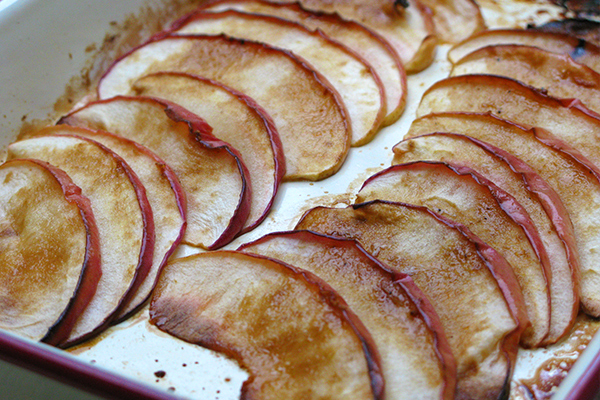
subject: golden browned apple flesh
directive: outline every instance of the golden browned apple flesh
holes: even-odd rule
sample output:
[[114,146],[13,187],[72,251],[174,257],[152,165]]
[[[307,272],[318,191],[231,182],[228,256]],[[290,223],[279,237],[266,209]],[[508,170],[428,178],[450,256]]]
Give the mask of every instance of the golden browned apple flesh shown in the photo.
[[467,55],[455,63],[451,72],[451,76],[474,74],[488,74],[508,77],[539,89],[553,97],[565,99],[578,99],[590,109],[600,113],[600,74],[582,64],[574,62],[569,56],[553,53],[530,46],[518,45],[498,45],[481,48]]
[[494,250],[479,239],[463,226],[453,222],[423,207],[405,204],[376,201],[347,207],[343,209],[318,207],[308,211],[297,225],[296,229],[307,229],[347,239],[354,239],[360,242],[364,248],[383,262],[394,272],[409,275],[428,298],[439,316],[457,363],[457,399],[484,399],[501,398],[507,391],[515,361],[520,334],[529,324],[524,308],[522,294],[512,270],[507,262]]
[[598,224],[600,220],[600,183],[596,175],[588,168],[574,157],[569,146],[540,129],[528,129],[487,114],[463,113],[443,113],[424,116],[414,121],[407,135],[411,137],[438,131],[459,133],[487,142],[516,156],[535,170],[558,194],[568,213],[573,226],[573,237],[567,232],[562,236],[565,241],[571,242],[567,247],[572,247],[574,242],[578,250],[581,271],[574,271],[573,281],[580,280],[581,302],[584,310],[594,316],[600,316],[600,288],[597,284],[598,280],[600,260],[595,249],[599,246],[600,228]]
[[143,77],[134,83],[134,89],[137,95],[156,97],[171,101],[202,117],[213,129],[212,133],[218,138],[232,145],[240,154],[248,170],[252,188],[250,203],[250,213],[241,233],[247,232],[262,222],[270,210],[282,178],[285,173],[285,160],[279,135],[270,116],[252,99],[245,95],[214,81],[186,74],[164,72]]
[[253,242],[242,246],[237,250],[258,254],[279,260],[315,274],[333,287],[344,299],[370,332],[381,355],[382,369],[386,384],[385,399],[413,399],[416,394],[422,399],[453,399],[456,385],[456,364],[449,344],[439,319],[428,299],[407,274],[391,271],[387,266],[371,256],[356,241],[339,239],[307,231],[296,231],[269,234]]
[[393,166],[369,178],[358,193],[357,202],[363,202],[377,199],[402,202],[424,206],[452,220],[464,225],[482,240],[500,253],[510,264],[517,278],[522,291],[531,325],[523,334],[521,342],[524,346],[535,347],[543,343],[549,331],[551,314],[549,279],[551,273],[548,257],[538,233],[525,209],[510,195],[471,169],[438,162],[416,162]]
[[579,311],[579,282],[578,278],[579,264],[577,250],[573,240],[573,234],[571,222],[565,208],[556,192],[530,167],[521,160],[509,153],[489,144],[467,136],[449,133],[436,133],[406,139],[394,146],[394,154],[393,164],[400,164],[415,161],[439,161],[467,167],[474,170],[515,198],[528,213],[538,232],[549,258],[551,269],[550,279],[551,307],[550,331],[543,344],[554,343],[569,332]]
[[448,43],[457,43],[477,33],[486,29],[486,24],[478,4],[473,0],[421,0],[422,3],[432,11],[432,17],[437,35],[441,41]]
[[201,9],[208,11],[222,11],[230,9],[278,17],[299,23],[313,31],[320,30],[332,39],[341,43],[346,46],[370,64],[382,82],[382,88],[386,99],[387,113],[381,124],[387,126],[398,120],[405,108],[407,89],[406,74],[400,59],[391,47],[381,36],[365,26],[354,21],[342,19],[339,15],[333,13],[317,12],[311,12],[304,9],[297,3],[288,3],[278,4],[263,0],[224,0],[210,3]]
[[151,322],[160,329],[185,341],[224,353],[238,361],[251,376],[242,386],[241,399],[296,399],[317,398],[340,399],[382,399],[383,384],[377,352],[370,335],[342,298],[326,283],[312,274],[281,262],[254,255],[228,251],[220,251],[200,254],[172,261],[166,267],[160,279],[150,305]]
[[77,318],[88,305],[95,293],[101,273],[100,260],[100,237],[90,203],[65,172],[38,160],[10,160],[0,166],[0,328],[34,340],[40,340],[58,346],[67,338]]
[[312,67],[326,78],[340,95],[349,115],[352,129],[352,146],[359,146],[368,142],[376,135],[386,114],[386,106],[382,83],[371,66],[342,44],[332,40],[318,31],[312,31],[298,23],[271,16],[253,14],[232,10],[220,12],[203,12],[192,14],[187,18],[179,21],[172,29],[173,34],[197,34],[212,35],[225,34],[232,37],[264,43],[274,47],[287,50],[304,60]]
[[187,227],[183,240],[187,244],[209,248],[216,248],[224,245],[233,239],[241,230],[247,218],[250,207],[250,190],[247,170],[236,150],[226,143],[214,137],[211,132],[212,128],[196,115],[170,102],[155,99],[139,97],[119,97],[91,103],[62,118],[59,123],[84,127],[89,129],[107,131],[134,141],[146,147],[153,152],[172,168],[179,180],[187,197]]
[[274,121],[282,142],[286,163],[286,180],[306,179],[317,180],[330,176],[340,168],[348,152],[351,139],[350,122],[340,96],[323,77],[291,53],[278,50],[263,44],[233,39],[222,36],[197,36],[156,38],[119,59],[103,77],[98,88],[99,98],[108,98],[118,94],[130,93],[135,81],[145,75],[161,71],[182,72],[203,76],[220,82],[250,96],[267,111]]
[[[104,146],[89,140],[74,136],[56,136],[50,135],[36,137],[12,143],[8,148],[8,159],[25,158],[40,159],[58,167],[66,172],[89,200],[97,223],[100,237],[101,263],[102,275],[96,292],[90,303],[78,318],[65,345],[77,344],[106,328],[127,305],[151,267],[155,236],[151,209],[140,181],[132,170],[121,158]],[[62,134],[75,134],[82,129],[63,126],[46,128],[52,131],[60,130]]]

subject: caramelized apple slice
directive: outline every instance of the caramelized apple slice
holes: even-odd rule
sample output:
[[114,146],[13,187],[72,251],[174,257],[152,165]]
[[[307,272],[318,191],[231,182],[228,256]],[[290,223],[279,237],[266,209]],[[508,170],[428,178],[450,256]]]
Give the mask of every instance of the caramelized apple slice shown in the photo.
[[478,33],[456,45],[448,51],[448,58],[453,64],[468,54],[478,49],[489,46],[504,44],[524,45],[536,47],[552,52],[570,56],[574,61],[587,66],[597,72],[600,72],[600,48],[592,44],[565,34],[529,30],[509,29],[500,29],[496,30],[489,30]]
[[101,99],[130,92],[132,86],[138,78],[151,73],[163,71],[182,72],[200,75],[218,81],[250,96],[262,106],[273,119],[282,141],[286,163],[286,180],[300,179],[319,180],[331,175],[340,168],[348,152],[351,138],[351,128],[342,102],[339,96],[324,78],[290,53],[274,49],[267,45],[217,36],[191,36],[187,37],[168,37],[151,41],[127,54],[115,63],[102,79],[97,90]]
[[449,43],[457,43],[471,36],[476,33],[486,29],[486,25],[478,5],[474,0],[421,0],[424,5],[432,10],[432,18],[435,25],[435,30],[439,38],[443,41]]
[[583,162],[591,163],[600,175],[600,119],[597,114],[584,107],[577,101],[555,99],[509,78],[486,75],[469,75],[449,78],[438,82],[426,91],[417,110],[417,117],[434,112],[460,111],[475,112],[489,112],[505,119],[529,126],[544,128],[557,138],[569,144],[583,156],[578,158]]
[[213,134],[231,145],[239,151],[249,172],[249,176],[252,186],[250,213],[241,234],[257,226],[267,215],[271,208],[282,178],[285,173],[285,162],[279,135],[269,115],[249,97],[216,82],[186,74],[165,72],[150,75],[139,79],[134,85],[134,89],[138,95],[157,97],[171,101],[202,117],[213,129]]
[[539,26],[528,28],[538,31],[552,32],[570,35],[584,40],[597,46],[600,46],[600,22],[592,20],[576,18],[567,18],[565,19],[551,21]]
[[417,392],[422,399],[453,399],[456,385],[456,367],[454,357],[439,319],[428,299],[407,274],[390,272],[387,266],[370,256],[355,241],[338,239],[306,231],[272,233],[251,243],[241,246],[238,250],[271,257],[313,273],[325,281],[344,298],[372,335],[380,354],[386,386],[386,399],[413,399]]
[[97,225],[88,199],[64,172],[43,162],[34,160],[10,160],[0,166],[0,328],[34,340],[41,340],[56,346],[67,338],[77,318],[88,305],[95,293],[101,273],[100,264],[100,242]]
[[545,51],[535,47],[518,45],[497,45],[476,50],[459,60],[454,66],[451,72],[451,76],[474,74],[490,74],[508,77],[542,90],[551,96],[561,98],[577,98],[587,107],[600,113],[600,74],[585,66],[575,62],[568,56]]
[[568,214],[555,191],[545,182],[524,162],[507,152],[496,147],[466,136],[447,133],[438,133],[407,139],[394,146],[394,165],[416,161],[441,161],[473,169],[515,198],[529,214],[539,234],[548,255],[551,268],[550,284],[551,302],[550,332],[542,344],[552,344],[568,333],[577,315],[579,307],[579,287],[574,272],[579,270],[577,251],[572,240],[573,234]]
[[404,109],[406,101],[407,86],[405,70],[398,56],[384,39],[372,30],[354,21],[343,19],[334,13],[310,12],[304,9],[297,3],[278,4],[263,0],[223,0],[212,2],[201,9],[211,11],[222,11],[231,9],[253,13],[275,16],[299,23],[314,31],[319,30],[331,38],[345,45],[371,65],[382,82],[382,89],[386,100],[387,114],[381,123],[386,126],[398,120]]
[[138,97],[117,97],[105,101],[93,102],[62,118],[59,123],[85,127],[89,129],[107,131],[134,141],[146,147],[167,163],[173,170],[179,179],[187,198],[187,229],[182,241],[188,244],[210,248],[217,248],[231,241],[240,231],[248,216],[250,204],[250,192],[247,180],[248,173],[237,152],[227,144],[212,136],[210,127],[197,116],[172,103],[155,99]]
[[382,399],[383,383],[377,353],[369,333],[340,296],[323,281],[310,273],[277,261],[258,256],[235,252],[220,251],[200,254],[170,262],[162,274],[150,307],[151,322],[160,329],[183,340],[222,352],[236,359],[251,375],[242,388],[242,398],[254,399],[331,398]]
[[490,399],[499,398],[507,391],[515,361],[520,334],[529,323],[524,309],[522,295],[511,268],[499,254],[472,234],[468,229],[422,207],[404,204],[377,201],[353,206],[344,209],[319,207],[308,211],[295,229],[308,229],[340,237],[356,239],[371,253],[388,265],[394,271],[408,274],[430,300],[441,321],[457,362],[458,382],[456,398]]
[[425,206],[459,223],[463,224],[484,241],[498,251],[511,265],[521,287],[531,325],[524,333],[520,343],[529,347],[539,346],[544,340],[548,333],[550,325],[550,289],[548,285],[551,274],[548,258],[538,233],[529,216],[520,204],[510,195],[469,168],[433,162],[416,162],[391,167],[369,178],[358,193],[357,203],[377,199],[403,202]]
[[[515,124],[500,119],[491,115],[468,113],[446,113],[428,115],[414,121],[407,136],[415,136],[437,131],[454,132],[467,135],[489,143],[511,153],[528,164],[557,192],[569,215],[573,225],[573,237],[569,231],[565,231],[562,237],[568,244],[568,248],[573,247],[573,242],[577,246],[581,270],[581,303],[585,311],[596,317],[600,316],[600,289],[597,285],[600,268],[600,257],[594,249],[598,246],[597,241],[600,236],[600,228],[596,222],[600,219],[600,182],[593,172],[571,155],[567,145],[551,137],[538,128],[528,130]],[[573,281],[580,280],[579,271],[573,270]],[[557,210],[560,214],[564,214],[562,210]]]
[[[435,26],[430,14],[430,10],[417,0],[409,0],[404,3],[406,7],[401,6],[399,2],[393,2],[385,0],[339,0],[335,1],[323,0],[300,0],[301,4],[308,10],[319,12],[338,13],[342,18],[356,21],[375,31],[385,39],[399,56],[409,74],[418,72],[428,67],[433,60],[437,43],[437,39],[435,35]],[[278,0],[275,2],[287,3],[287,0]]]
[[[8,146],[8,159],[23,158],[34,158],[48,162],[65,171],[86,197],[90,199],[92,209],[97,222],[100,238],[101,262],[102,275],[95,294],[85,311],[79,316],[67,341],[62,345],[72,345],[87,339],[106,327],[127,305],[137,289],[147,275],[152,263],[154,244],[154,230],[152,212],[143,187],[135,174],[123,160],[107,148],[90,140],[72,136],[40,136],[16,142]],[[48,127],[49,131],[56,130],[76,132],[80,129],[65,127]]]

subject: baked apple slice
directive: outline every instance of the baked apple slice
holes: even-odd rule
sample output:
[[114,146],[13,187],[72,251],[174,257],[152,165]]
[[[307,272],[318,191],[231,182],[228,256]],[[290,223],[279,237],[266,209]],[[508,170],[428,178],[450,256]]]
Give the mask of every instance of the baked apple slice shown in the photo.
[[307,229],[339,237],[358,240],[365,249],[388,265],[393,271],[409,275],[428,298],[439,316],[457,363],[458,381],[456,399],[497,399],[507,392],[518,349],[519,336],[529,323],[524,309],[522,295],[515,277],[509,265],[499,254],[476,237],[467,229],[423,207],[404,204],[376,201],[352,206],[345,209],[318,207],[306,212],[295,229]]
[[38,160],[10,160],[0,166],[0,328],[34,340],[41,340],[53,345],[59,345],[67,338],[77,318],[88,305],[95,293],[101,275],[100,258],[100,238],[90,202],[81,191],[63,171]]
[[132,51],[116,61],[100,82],[98,90],[99,98],[108,98],[118,94],[130,93],[133,83],[142,76],[160,71],[182,72],[199,75],[218,81],[248,95],[264,108],[274,121],[282,142],[286,163],[286,180],[304,179],[317,180],[330,176],[340,168],[348,153],[351,137],[351,126],[341,99],[325,78],[310,68],[302,61],[290,53],[275,49],[266,45],[219,36],[196,36],[157,38]]
[[275,16],[299,23],[314,31],[319,30],[323,32],[328,36],[346,46],[369,63],[381,80],[387,108],[387,114],[381,123],[385,126],[389,125],[398,120],[404,109],[406,101],[407,86],[405,70],[398,56],[384,39],[372,30],[354,21],[343,19],[334,13],[310,12],[304,9],[297,3],[288,3],[278,4],[263,0],[220,0],[209,4],[201,9],[208,11],[222,11],[231,9],[253,13]]
[[220,12],[198,12],[178,21],[172,28],[171,32],[175,34],[206,34],[210,35],[223,34],[240,39],[261,42],[277,48],[288,50],[305,60],[328,80],[340,95],[349,114],[352,128],[352,146],[359,146],[370,141],[379,130],[386,111],[385,99],[381,82],[372,68],[342,44],[332,40],[318,31],[311,31],[298,23],[271,16],[253,14],[232,10]]
[[279,135],[269,115],[249,97],[214,81],[186,74],[163,72],[143,77],[136,81],[133,87],[137,95],[156,97],[171,101],[202,117],[213,129],[213,134],[218,138],[230,144],[240,153],[249,173],[252,189],[250,201],[250,213],[241,233],[247,232],[262,222],[270,210],[282,178],[285,173],[285,161]]
[[147,275],[127,305],[116,319],[124,319],[137,310],[148,299],[157,279],[158,275],[170,256],[174,252],[181,240],[185,231],[186,223],[186,198],[178,179],[172,169],[153,153],[146,148],[135,142],[107,132],[84,129],[75,129],[65,125],[56,128],[46,129],[37,132],[38,135],[57,135],[66,134],[89,139],[108,147],[124,160],[136,174],[145,189],[153,214],[155,233],[155,242],[152,265]]
[[417,111],[417,117],[436,112],[460,111],[465,112],[489,112],[503,118],[525,125],[546,129],[555,137],[565,142],[580,153],[580,160],[589,164],[600,174],[600,116],[581,105],[579,101],[567,100],[558,100],[519,82],[508,78],[488,75],[468,75],[449,78],[436,83],[425,92]]
[[551,271],[547,254],[537,231],[525,209],[510,195],[471,169],[437,162],[415,162],[407,164],[395,165],[370,177],[364,184],[357,196],[357,202],[363,202],[377,199],[402,202],[425,206],[467,227],[476,235],[499,252],[511,265],[521,288],[531,325],[524,333],[521,339],[521,344],[528,347],[540,346],[548,334],[550,326],[551,310],[551,291],[549,286]]
[[384,379],[386,399],[413,399],[418,392],[420,399],[453,399],[456,385],[456,364],[438,316],[427,298],[407,274],[390,272],[388,267],[367,253],[355,241],[338,239],[307,231],[273,233],[242,246],[238,250],[262,255],[282,261],[313,273],[328,283],[335,291],[339,293],[369,330],[380,353]]
[[571,222],[562,202],[554,190],[524,162],[507,152],[489,144],[467,136],[449,133],[435,133],[406,139],[394,146],[394,155],[393,164],[401,164],[416,161],[439,161],[467,167],[476,171],[515,198],[528,213],[538,232],[548,255],[551,268],[550,281],[551,307],[550,331],[543,343],[545,345],[557,342],[562,337],[568,333],[577,315],[579,308],[579,284],[576,273],[579,269],[577,250],[574,243]]
[[517,45],[498,45],[481,48],[467,55],[455,63],[451,72],[451,76],[474,74],[485,74],[498,75],[514,79],[539,89],[551,96],[559,98],[577,98],[587,107],[600,113],[600,74],[581,64],[574,62],[569,56],[550,52],[529,46]]
[[448,58],[453,64],[468,54],[480,48],[490,46],[504,44],[524,45],[536,47],[552,52],[571,56],[574,61],[587,66],[597,72],[600,72],[600,48],[588,42],[566,34],[530,30],[508,29],[491,30],[483,31],[468,38],[451,48],[448,53]]
[[183,340],[224,353],[238,361],[251,375],[242,388],[241,399],[343,398],[364,399],[381,399],[383,395],[383,384],[377,352],[369,333],[340,296],[323,281],[310,273],[280,262],[259,256],[229,251],[218,251],[199,254],[169,262],[161,276],[150,306],[151,322],[160,329]]
[[[154,246],[154,228],[151,208],[146,197],[144,189],[136,175],[123,160],[107,148],[95,142],[75,136],[50,136],[37,137],[16,142],[8,146],[8,159],[23,158],[38,159],[52,164],[66,172],[89,200],[97,223],[100,239],[101,261],[102,276],[98,284],[96,293],[85,310],[78,318],[67,340],[60,344],[66,346],[75,344],[92,336],[108,326],[129,302],[139,286],[146,277],[151,266]],[[75,132],[81,129],[66,127],[50,127],[45,129]]]
[[94,130],[107,131],[134,141],[148,148],[170,166],[178,177],[187,198],[187,228],[183,239],[183,243],[212,249],[225,245],[239,233],[247,218],[250,206],[250,191],[247,170],[237,152],[228,144],[214,137],[211,133],[212,129],[200,118],[179,106],[163,100],[139,97],[117,97],[107,100],[90,103],[62,118],[58,123],[83,127]]
[[457,43],[468,38],[474,34],[486,29],[486,25],[478,4],[472,0],[422,0],[422,3],[432,11],[432,18],[435,26],[435,30],[439,39],[447,43]]
[[[445,132],[454,132],[470,136],[493,145],[513,154],[533,168],[558,194],[568,213],[573,226],[573,236],[567,231],[561,237],[566,241],[571,242],[568,247],[573,247],[573,241],[578,249],[581,272],[581,304],[586,312],[596,317],[600,316],[600,288],[596,283],[600,274],[600,259],[595,249],[597,239],[600,235],[600,228],[596,222],[600,219],[600,182],[591,170],[579,162],[568,150],[568,146],[539,129],[528,129],[488,114],[462,113],[444,113],[427,115],[414,121],[407,135],[409,137],[440,131]],[[574,281],[579,280],[580,271],[574,270]]]
[[538,26],[528,27],[528,29],[539,31],[552,32],[570,35],[584,40],[597,46],[600,46],[600,22],[592,20],[579,18],[567,18],[559,20],[554,20]]

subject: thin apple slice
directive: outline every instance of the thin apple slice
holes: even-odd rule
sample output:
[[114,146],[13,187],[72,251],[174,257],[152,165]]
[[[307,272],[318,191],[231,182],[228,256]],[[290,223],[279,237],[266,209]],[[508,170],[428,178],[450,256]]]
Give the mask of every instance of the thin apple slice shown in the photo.
[[449,43],[457,43],[477,33],[486,29],[486,25],[480,9],[477,3],[472,0],[421,0],[422,3],[432,11],[432,18],[435,25],[435,30],[440,40]]
[[402,202],[425,206],[453,220],[466,226],[476,235],[499,252],[511,265],[521,287],[531,325],[524,333],[520,341],[524,346],[535,347],[543,343],[549,331],[551,314],[551,292],[548,284],[552,275],[547,254],[537,231],[525,209],[510,195],[471,169],[437,162],[416,162],[393,166],[370,177],[364,184],[357,196],[357,203],[377,199]]
[[225,353],[238,361],[250,374],[250,379],[243,383],[241,398],[248,399],[332,398],[382,399],[383,385],[377,351],[367,330],[342,299],[330,286],[309,272],[260,256],[228,251],[220,251],[195,255],[170,262],[162,274],[150,307],[151,322],[160,329],[183,340]]
[[[85,311],[79,316],[67,341],[61,344],[66,346],[75,344],[92,336],[108,326],[112,321],[127,305],[137,289],[147,275],[151,266],[155,239],[152,212],[143,187],[134,172],[121,158],[104,146],[89,140],[74,136],[50,136],[37,137],[12,143],[8,148],[8,159],[23,158],[40,159],[58,167],[66,172],[89,200],[96,220],[100,237],[101,263],[102,275],[95,294]],[[46,130],[76,133],[82,129],[66,127],[50,127]]]
[[250,213],[240,234],[251,230],[264,220],[271,208],[282,178],[285,173],[285,162],[279,135],[269,115],[249,97],[214,81],[186,74],[163,72],[140,78],[133,87],[137,95],[161,98],[173,102],[202,117],[213,129],[213,134],[231,145],[239,151],[248,169],[252,190],[250,201]]
[[120,313],[116,320],[125,319],[144,304],[149,297],[161,270],[182,239],[186,225],[186,201],[185,194],[176,175],[168,165],[151,151],[137,143],[119,136],[106,132],[83,129],[75,129],[65,125],[59,128],[43,129],[34,134],[41,135],[74,135],[92,140],[109,148],[124,160],[135,173],[144,187],[153,213],[155,232],[155,242],[152,265],[147,275],[127,305]]
[[278,4],[263,0],[219,0],[202,7],[202,10],[211,11],[222,11],[231,9],[253,13],[275,16],[299,23],[314,31],[319,30],[323,32],[328,36],[346,46],[369,63],[381,80],[386,101],[387,114],[381,125],[388,126],[398,120],[405,108],[407,88],[406,75],[404,68],[397,54],[383,38],[372,30],[354,21],[343,19],[334,13],[310,12],[304,9],[297,3],[286,3]]
[[468,54],[480,48],[489,46],[505,44],[522,45],[537,47],[552,52],[570,56],[574,61],[587,66],[597,72],[600,72],[600,48],[583,40],[565,34],[530,30],[508,29],[499,29],[495,30],[489,30],[478,33],[456,45],[448,51],[448,58],[453,64]]
[[286,180],[300,179],[319,180],[334,174],[341,166],[348,152],[351,138],[351,129],[346,112],[340,97],[324,78],[290,53],[275,49],[266,45],[219,36],[196,36],[168,37],[156,39],[130,52],[117,61],[103,77],[98,88],[99,98],[108,98],[118,94],[130,93],[132,86],[138,78],[151,73],[165,71],[190,73],[213,79],[248,95],[260,104],[274,120],[282,142],[286,163]]
[[407,274],[391,272],[388,267],[372,257],[356,241],[338,239],[306,231],[272,233],[242,246],[237,250],[258,254],[279,260],[315,274],[333,287],[344,299],[370,332],[381,355],[386,397],[390,399],[413,399],[417,392],[422,399],[453,399],[456,385],[456,365],[452,352],[438,316],[427,298]]
[[139,97],[116,97],[108,100],[90,103],[62,118],[59,123],[84,127],[89,129],[107,131],[134,141],[146,147],[167,163],[173,170],[179,179],[187,198],[187,228],[183,239],[184,243],[211,249],[225,245],[239,233],[247,218],[250,207],[250,193],[247,170],[237,152],[231,146],[212,136],[210,127],[200,118],[179,106],[163,100]]
[[298,23],[271,16],[253,14],[232,10],[220,12],[204,12],[194,13],[178,21],[170,30],[175,34],[200,34],[209,35],[222,34],[241,39],[261,42],[277,48],[288,50],[305,60],[328,80],[340,95],[349,114],[352,128],[352,146],[360,146],[372,140],[380,128],[383,118],[386,114],[386,107],[382,84],[372,67],[342,44],[334,41],[319,31],[312,31]]
[[538,26],[528,27],[528,29],[539,31],[567,34],[584,40],[597,46],[600,46],[600,22],[588,19],[574,18],[565,18],[567,19],[554,20]]
[[558,98],[572,98],[579,99],[586,107],[600,113],[600,74],[585,66],[575,62],[568,56],[550,52],[529,46],[517,45],[498,45],[481,48],[465,56],[454,65],[450,76],[473,74],[487,74],[505,76],[542,90],[549,95]]
[[559,100],[509,78],[487,75],[469,75],[449,78],[438,82],[426,91],[417,110],[418,117],[435,112],[459,111],[464,112],[489,112],[498,116],[524,125],[546,129],[555,137],[563,141],[580,153],[578,159],[594,168],[600,176],[600,116],[581,105],[577,100]]
[[38,160],[10,160],[0,166],[0,328],[34,340],[40,340],[57,346],[67,338],[77,318],[88,305],[95,293],[101,275],[100,256],[100,238],[90,202],[81,191],[63,171]]
[[[364,25],[368,28],[373,30],[386,40],[398,55],[409,74],[420,72],[429,66],[433,61],[437,44],[437,39],[435,35],[435,26],[429,9],[417,0],[408,0],[402,3],[383,0],[300,0],[299,2],[308,10],[318,12],[338,13],[344,19],[353,20]],[[288,0],[275,0],[279,3],[288,3]]]
[[406,139],[395,146],[393,164],[400,164],[415,161],[441,161],[473,169],[515,198],[529,214],[539,234],[548,255],[551,268],[550,284],[551,304],[551,321],[549,333],[542,345],[554,343],[569,332],[579,310],[579,282],[576,278],[579,265],[577,250],[572,239],[573,233],[569,216],[555,191],[545,182],[525,163],[511,154],[494,146],[467,136],[448,133],[437,133]]
[[457,362],[457,399],[483,399],[502,398],[501,394],[507,391],[515,361],[520,335],[529,324],[524,308],[522,294],[514,274],[509,265],[496,251],[484,243],[463,226],[453,222],[423,207],[405,204],[376,201],[352,206],[345,209],[318,207],[307,212],[298,224],[295,229],[307,229],[340,237],[358,240],[365,249],[388,265],[393,271],[408,274],[430,300],[440,319]]
[[446,113],[427,115],[414,121],[406,137],[416,136],[438,131],[464,134],[486,142],[513,154],[533,168],[557,193],[565,206],[573,225],[573,236],[567,231],[562,237],[572,247],[574,242],[578,250],[581,272],[575,271],[573,280],[580,280],[581,304],[586,312],[596,317],[600,316],[600,288],[597,283],[600,275],[600,256],[594,249],[599,246],[600,228],[597,223],[600,219],[600,182],[591,170],[579,162],[569,151],[568,146],[539,129],[528,129],[487,114],[463,113]]

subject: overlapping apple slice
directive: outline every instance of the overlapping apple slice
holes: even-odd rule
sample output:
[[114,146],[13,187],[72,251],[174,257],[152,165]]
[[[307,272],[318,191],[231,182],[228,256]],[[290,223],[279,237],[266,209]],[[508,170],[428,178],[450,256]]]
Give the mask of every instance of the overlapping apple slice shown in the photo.
[[[596,317],[600,316],[600,287],[597,282],[600,275],[600,258],[595,249],[599,246],[600,230],[597,221],[600,221],[600,182],[591,170],[579,162],[569,151],[566,144],[551,137],[539,129],[527,129],[488,114],[462,113],[442,113],[427,115],[414,121],[407,135],[411,137],[434,132],[453,132],[470,136],[498,147],[518,157],[531,167],[557,192],[569,215],[573,226],[574,237],[570,237],[569,232],[564,232],[562,237],[569,247],[577,246],[581,270],[581,303],[585,311]],[[574,270],[574,281],[579,280],[579,271]]]
[[201,12],[192,14],[178,21],[172,28],[171,32],[177,34],[225,34],[232,37],[264,43],[274,47],[288,50],[305,60],[328,80],[340,95],[349,114],[352,128],[352,146],[358,146],[369,142],[379,130],[386,111],[385,99],[381,82],[372,68],[343,45],[332,40],[318,31],[311,31],[298,23],[271,16],[253,14],[232,10],[220,12]]
[[592,20],[579,18],[564,18],[566,19],[554,20],[541,25],[527,28],[533,30],[566,34],[585,40],[597,46],[600,46],[600,22]]
[[600,72],[600,48],[588,42],[566,34],[530,30],[508,29],[496,29],[483,31],[466,39],[449,50],[448,55],[448,59],[453,63],[455,63],[468,54],[478,49],[489,46],[509,44],[518,45],[524,45],[536,47],[552,52],[570,56],[574,61],[587,66],[597,72]]
[[467,55],[455,63],[451,72],[451,76],[474,74],[487,74],[505,76],[542,90],[551,96],[559,98],[578,98],[585,106],[600,113],[600,74],[581,64],[574,62],[569,56],[550,52],[529,46],[517,45],[498,45],[481,48]]
[[524,346],[535,347],[543,343],[549,331],[551,314],[550,291],[549,285],[551,273],[548,257],[539,235],[528,214],[513,197],[469,168],[436,162],[417,162],[393,166],[369,178],[358,193],[357,202],[362,202],[378,199],[402,202],[425,206],[453,220],[466,226],[476,235],[499,252],[511,264],[522,291],[531,325],[523,334],[521,342]]
[[237,152],[226,143],[212,136],[210,127],[200,118],[179,106],[166,101],[140,97],[117,97],[107,100],[90,103],[62,118],[59,122],[65,124],[110,132],[134,141],[148,148],[170,166],[177,176],[186,195],[187,201],[187,227],[183,240],[187,244],[209,248],[217,248],[229,242],[239,233],[247,218],[250,207],[250,192],[247,170]]
[[456,398],[467,399],[485,399],[500,398],[507,391],[515,361],[520,334],[529,324],[524,308],[522,295],[513,272],[507,262],[493,249],[484,243],[463,226],[453,222],[423,207],[404,204],[377,201],[352,206],[345,209],[318,207],[306,212],[295,229],[307,229],[339,237],[358,240],[365,249],[388,265],[392,270],[409,275],[430,300],[441,321],[457,362],[458,381]]
[[319,180],[331,175],[340,168],[348,152],[351,139],[351,129],[345,108],[339,96],[325,79],[292,54],[262,44],[219,36],[196,36],[166,37],[153,40],[127,54],[114,63],[101,80],[98,90],[99,98],[108,98],[118,94],[130,93],[133,83],[142,76],[160,71],[183,72],[199,75],[218,81],[248,95],[261,105],[274,120],[282,142],[286,163],[286,180],[300,179]]
[[241,399],[333,398],[378,399],[383,398],[383,384],[377,352],[370,335],[342,298],[328,285],[314,275],[283,263],[260,256],[228,251],[219,251],[200,254],[169,262],[161,276],[150,306],[151,321],[160,329],[179,338],[226,354],[237,360],[251,375],[242,388]]
[[406,101],[407,84],[405,71],[398,56],[384,39],[372,30],[354,21],[342,19],[339,15],[333,13],[317,12],[310,12],[302,8],[299,3],[275,3],[264,0],[221,0],[204,5],[201,10],[212,11],[222,11],[231,9],[253,13],[275,16],[299,23],[312,30],[320,30],[330,37],[346,46],[369,63],[381,80],[383,90],[386,100],[387,114],[381,123],[386,126],[398,120],[404,109]]
[[436,33],[441,40],[447,43],[457,43],[468,38],[474,34],[486,29],[486,25],[478,4],[472,0],[421,0],[423,4],[431,10]]
[[[50,136],[37,137],[12,143],[8,148],[8,159],[29,158],[43,160],[64,170],[89,200],[97,223],[100,241],[102,275],[95,294],[90,303],[78,318],[67,340],[62,345],[71,345],[82,341],[97,333],[104,328],[124,309],[147,274],[151,266],[155,239],[152,212],[143,187],[136,175],[126,163],[112,151],[96,142],[74,136]],[[45,130],[75,134],[82,129],[63,126],[45,128]]]
[[543,344],[554,343],[569,332],[579,310],[579,283],[578,279],[579,263],[577,249],[573,240],[573,231],[569,216],[555,191],[536,173],[524,162],[507,152],[489,144],[467,136],[448,133],[435,133],[407,139],[394,146],[394,165],[416,161],[441,161],[473,169],[515,198],[529,214],[539,234],[548,255],[551,267],[550,285],[551,301],[551,318],[550,331]]
[[581,105],[578,101],[556,99],[512,79],[489,75],[464,75],[445,79],[436,83],[425,92],[417,110],[417,117],[436,112],[489,112],[498,116],[527,126],[544,128],[557,138],[564,141],[581,154],[577,158],[600,173],[600,116]]
[[422,399],[453,399],[456,385],[456,369],[455,360],[439,319],[428,299],[407,274],[390,272],[388,268],[363,250],[355,241],[338,239],[306,231],[272,233],[254,242],[242,245],[238,250],[258,254],[279,260],[315,274],[339,293],[369,330],[380,353],[387,399],[413,399],[417,392]]
[[89,200],[63,171],[37,160],[12,160],[0,165],[0,328],[10,331],[33,340],[41,340],[53,345],[61,344],[68,336],[77,318],[88,305],[95,293],[101,274],[99,233]]
[[[385,39],[399,56],[409,74],[421,71],[429,66],[433,62],[437,41],[435,34],[435,26],[429,9],[417,0],[409,0],[403,3],[384,0],[339,0],[335,1],[323,0],[300,0],[301,4],[310,11],[336,13],[345,19],[356,21],[375,31]],[[280,3],[287,3],[287,0],[275,0]]]
[[202,117],[213,129],[213,134],[231,145],[239,151],[248,170],[252,188],[250,203],[250,213],[241,233],[247,232],[257,226],[267,215],[271,208],[282,178],[285,173],[285,162],[281,142],[273,122],[263,109],[247,96],[216,82],[187,74],[162,72],[140,78],[134,85],[135,94],[161,98],[171,101]]

